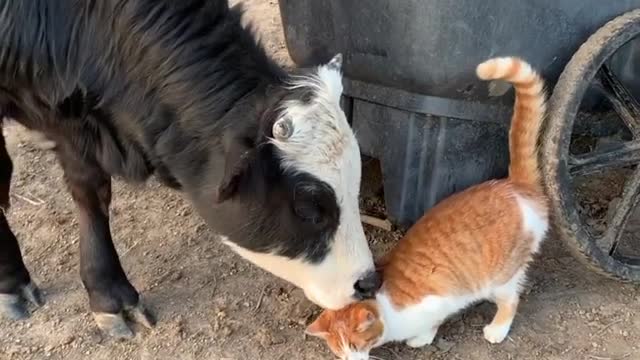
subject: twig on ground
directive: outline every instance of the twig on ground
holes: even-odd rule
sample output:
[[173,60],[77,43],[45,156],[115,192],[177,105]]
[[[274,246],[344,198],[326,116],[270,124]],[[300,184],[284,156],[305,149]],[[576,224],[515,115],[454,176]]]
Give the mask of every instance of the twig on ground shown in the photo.
[[608,329],[614,325],[619,323],[623,321],[622,319],[618,319],[605,326],[596,333],[595,336],[598,336],[602,334]]
[[366,224],[383,229],[383,230],[390,231],[392,230],[392,223],[387,219],[382,219],[363,214],[361,214],[361,219],[362,223]]
[[32,199],[22,195],[18,194],[13,194],[15,197],[30,204],[35,206],[39,206],[44,204],[44,201],[38,198]]
[[291,351],[291,347],[286,347],[288,348],[284,350],[278,358],[278,360],[281,360],[283,358],[287,355],[289,355],[289,351]]
[[258,311],[262,304],[264,296],[266,295],[266,292],[268,285],[265,285],[262,290],[257,303],[254,309],[254,311]]
[[139,244],[139,242],[135,242],[135,243],[123,252],[120,256],[120,258],[124,258],[127,254],[128,253]]
[[630,355],[631,357],[631,353],[627,353],[623,355],[616,357],[605,357],[593,355],[589,355],[589,358],[595,360],[620,360],[628,358]]

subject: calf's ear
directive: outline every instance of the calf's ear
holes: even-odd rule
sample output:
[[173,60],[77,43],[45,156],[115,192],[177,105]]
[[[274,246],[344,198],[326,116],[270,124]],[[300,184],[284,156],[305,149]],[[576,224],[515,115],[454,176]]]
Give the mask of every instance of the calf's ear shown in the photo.
[[223,177],[218,186],[216,197],[214,200],[217,203],[222,203],[234,197],[237,193],[239,187],[243,179],[247,175],[254,153],[254,148],[253,141],[249,138],[227,133],[223,138],[224,156],[225,156]]

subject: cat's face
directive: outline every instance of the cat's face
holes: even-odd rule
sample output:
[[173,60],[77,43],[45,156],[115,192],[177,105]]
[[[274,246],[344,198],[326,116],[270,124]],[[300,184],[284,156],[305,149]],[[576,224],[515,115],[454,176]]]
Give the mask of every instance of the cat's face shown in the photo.
[[313,323],[309,325],[306,331],[308,335],[315,336],[324,339],[331,350],[335,355],[341,359],[348,360],[367,360],[369,357],[369,352],[382,338],[384,327],[380,317],[375,301],[362,301],[350,305],[340,310],[334,311],[325,309]]

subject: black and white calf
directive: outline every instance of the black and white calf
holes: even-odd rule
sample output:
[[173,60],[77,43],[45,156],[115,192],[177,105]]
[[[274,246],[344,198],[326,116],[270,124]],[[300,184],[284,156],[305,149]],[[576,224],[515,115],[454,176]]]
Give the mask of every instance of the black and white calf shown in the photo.
[[[371,296],[380,285],[359,218],[358,199],[360,176],[359,146],[339,105],[341,93],[341,55],[324,65],[289,75],[273,63],[257,43],[250,30],[241,26],[241,9],[229,7],[226,0],[32,0],[0,2],[0,114],[44,135],[53,142],[78,214],[80,233],[80,272],[96,321],[102,329],[120,338],[133,335],[122,316],[128,311],[138,321],[149,326],[153,323],[121,266],[108,228],[112,175],[132,181],[143,181],[153,174],[170,187],[182,190],[213,230],[223,235],[224,241],[246,259],[303,289],[308,298],[323,307],[337,309],[359,298]],[[25,300],[41,304],[39,293],[22,260],[18,243],[2,212],[0,216],[0,313],[16,319],[27,315]],[[0,136],[0,206],[8,210],[12,163]]]

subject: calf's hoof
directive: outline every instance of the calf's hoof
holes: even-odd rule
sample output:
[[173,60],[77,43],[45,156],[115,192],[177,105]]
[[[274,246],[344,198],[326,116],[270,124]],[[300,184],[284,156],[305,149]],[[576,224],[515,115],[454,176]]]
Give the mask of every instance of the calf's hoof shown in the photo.
[[13,320],[20,320],[29,317],[28,304],[30,303],[36,307],[40,307],[44,305],[44,301],[40,291],[36,285],[32,282],[20,287],[17,293],[13,294],[4,294],[0,293],[0,316]]
[[126,307],[122,312],[115,314],[94,312],[93,315],[98,327],[109,336],[120,339],[129,339],[134,337],[134,333],[127,322],[131,322],[140,324],[147,328],[151,329],[155,324],[155,320],[149,311],[144,306],[141,301],[138,304],[132,307]]

